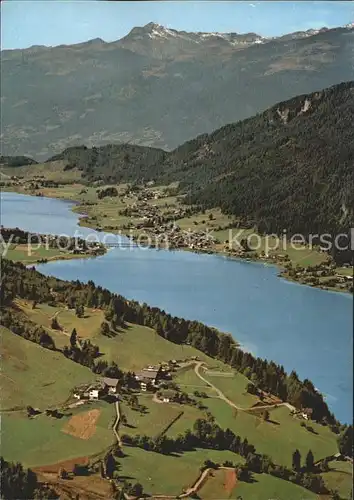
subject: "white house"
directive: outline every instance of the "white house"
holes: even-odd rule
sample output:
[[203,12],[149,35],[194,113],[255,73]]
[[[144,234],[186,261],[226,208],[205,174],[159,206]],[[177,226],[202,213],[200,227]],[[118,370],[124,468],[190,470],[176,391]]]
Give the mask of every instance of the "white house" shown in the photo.
[[107,394],[108,390],[107,386],[102,382],[98,382],[88,385],[87,384],[77,388],[76,389],[73,394],[74,399],[82,400],[97,400],[101,397]]
[[101,390],[98,388],[90,388],[88,392],[89,399],[92,400],[98,400],[100,395]]

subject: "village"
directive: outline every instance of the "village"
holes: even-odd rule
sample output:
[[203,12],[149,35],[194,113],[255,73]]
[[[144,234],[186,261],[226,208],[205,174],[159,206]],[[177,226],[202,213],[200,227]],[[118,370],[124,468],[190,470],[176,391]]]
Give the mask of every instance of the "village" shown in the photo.
[[[159,364],[158,366],[150,364],[133,374],[136,381],[136,385],[135,392],[140,393],[150,392],[154,393],[160,389],[170,386],[177,386],[171,382],[173,378],[173,372],[183,369],[192,365],[198,360],[196,356],[182,360],[171,360]],[[121,379],[108,377],[101,377],[92,383],[83,384],[74,388],[72,392],[72,397],[82,403],[86,401],[95,401],[108,398],[115,400],[119,400],[119,394],[127,392],[125,388],[121,386]],[[170,402],[165,397],[163,402]]]
[[[76,207],[81,215],[81,224],[89,227],[93,227],[98,231],[118,231],[123,233],[140,246],[173,250],[178,249],[204,253],[219,252],[232,257],[253,261],[258,260],[279,265],[281,269],[280,276],[306,285],[345,292],[353,292],[353,278],[350,262],[343,264],[342,268],[338,268],[331,256],[324,254],[321,262],[321,248],[314,248],[314,261],[319,264],[302,265],[301,255],[305,248],[300,248],[299,255],[294,251],[290,257],[286,252],[273,251],[268,254],[264,251],[253,251],[248,245],[245,237],[239,245],[227,240],[227,230],[245,227],[245,221],[232,221],[217,212],[202,210],[202,207],[185,204],[185,198],[176,194],[176,189],[170,186],[155,186],[154,180],[141,184],[129,184],[105,187],[100,180],[91,187],[76,185],[72,194],[76,200],[78,193],[81,197],[82,208]],[[9,176],[7,182],[12,184],[15,189],[20,188],[32,194],[49,194],[45,191],[51,186],[50,195],[63,189],[69,189],[59,183],[36,176],[28,180],[17,176]],[[74,256],[87,254],[94,256],[105,252],[99,243],[91,243],[86,248],[80,244],[68,251]],[[107,211],[107,206],[112,208],[112,222],[108,222],[108,217],[105,213],[101,216],[101,210]],[[106,191],[104,205],[100,200],[100,194]],[[312,251],[310,247],[306,251],[310,255]]]
[[324,288],[331,288],[338,289],[342,291],[346,291],[353,292],[353,279],[352,268],[348,265],[343,265],[343,274],[341,274],[337,271],[337,267],[330,257],[326,261],[317,265],[305,267],[299,266],[294,266],[288,261],[285,265],[281,275],[311,286],[321,286]]
[[[153,200],[160,200],[168,197],[168,193],[160,189],[151,189],[151,183],[147,183],[146,187],[139,187],[139,191],[129,189],[123,194],[122,201],[125,203],[134,200],[131,204],[119,212],[120,216],[129,217],[135,220],[123,226],[123,230],[138,230],[139,232],[132,237],[142,245],[146,241],[149,246],[173,249],[186,248],[193,250],[212,250],[213,246],[219,241],[207,231],[202,230],[182,229],[176,221],[193,215],[198,212],[198,207],[191,207],[173,203],[163,205],[150,202]],[[144,229],[144,233],[140,232]]]
[[[101,377],[92,383],[83,384],[74,388],[72,392],[72,397],[78,401],[68,405],[68,408],[73,408],[91,402],[102,400],[110,402],[118,402],[121,397],[126,397],[128,393],[140,394],[149,393],[153,395],[153,400],[158,403],[176,403],[187,404],[193,402],[193,398],[189,398],[187,394],[183,394],[184,397],[177,396],[181,389],[178,384],[174,382],[174,376],[179,373],[185,370],[198,365],[202,367],[204,364],[199,361],[197,356],[183,360],[171,360],[155,365],[149,365],[134,373],[134,377],[137,383],[135,390],[131,391],[127,391],[121,384],[121,379],[109,377]],[[305,423],[312,420],[313,409],[309,408],[297,409],[292,405],[269,393],[258,388],[251,383],[248,385],[247,392],[256,395],[258,399],[250,408],[237,408],[239,409],[251,412],[271,408],[276,408],[280,406],[286,406],[290,411],[291,416],[302,421],[301,425],[312,432],[313,428]],[[195,391],[194,395],[207,398],[205,391]],[[223,393],[220,393],[217,397],[224,399]],[[214,387],[212,383],[209,387]]]

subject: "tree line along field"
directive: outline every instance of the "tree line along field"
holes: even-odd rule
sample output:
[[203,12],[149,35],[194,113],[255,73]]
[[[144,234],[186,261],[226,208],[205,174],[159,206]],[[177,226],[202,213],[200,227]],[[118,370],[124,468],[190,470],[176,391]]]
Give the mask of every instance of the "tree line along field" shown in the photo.
[[[28,419],[27,415],[18,413],[14,414],[7,413],[2,415],[2,455],[8,460],[19,461],[28,467],[42,466],[80,457],[89,457],[98,453],[102,453],[110,447],[114,441],[111,425],[115,415],[114,406],[106,403],[96,402],[88,407],[72,410],[65,412],[65,416],[59,419],[50,417],[44,414]],[[88,439],[79,438],[65,431],[72,417],[77,415],[84,421],[85,414],[94,409],[99,410],[99,417],[95,425],[94,434]]]
[[159,403],[155,402],[151,394],[142,394],[138,396],[139,405],[145,407],[143,411],[135,410],[123,401],[120,405],[120,409],[126,420],[127,424],[120,423],[120,433],[133,436],[140,435],[149,435],[156,438],[160,435],[165,434],[170,437],[176,437],[191,427],[192,424],[199,418],[205,418],[205,413],[194,406],[177,404],[172,402],[168,403]]
[[[205,361],[211,370],[202,375],[221,390],[233,402],[243,408],[248,408],[257,402],[258,398],[246,392],[247,378],[237,372],[232,376],[211,376],[212,370],[230,373],[230,368],[219,361],[212,359],[190,346],[184,346],[171,343],[156,334],[152,329],[138,325],[129,325],[112,338],[106,337],[99,333],[100,325],[103,319],[102,311],[85,308],[84,318],[78,318],[72,310],[39,304],[33,310],[29,302],[17,301],[17,305],[34,321],[48,329],[59,348],[69,343],[69,334],[72,328],[76,329],[79,337],[89,339],[99,346],[104,358],[115,362],[125,370],[138,370],[149,364],[155,364],[171,359],[186,359],[196,355],[201,361]],[[292,451],[303,442],[320,458],[336,451],[336,436],[326,427],[314,424],[317,434],[313,434],[301,427],[298,420],[289,415],[289,409],[284,407],[271,411],[271,420],[280,421],[280,425],[263,422],[262,418],[239,410],[235,419],[235,410],[217,398],[215,392],[196,376],[192,367],[177,373],[174,379],[181,387],[182,391],[192,394],[197,390],[206,392],[209,397],[204,402],[220,422],[221,427],[235,427],[235,421],[238,429],[243,431],[252,443],[256,439],[259,443],[277,440],[282,444],[281,449],[280,462],[290,463]],[[40,357],[43,350],[50,358],[49,363],[52,368],[53,356],[59,365],[63,365],[78,374],[76,379],[71,373],[68,377],[58,377],[54,374],[53,380],[60,389],[53,391],[53,384],[46,387],[52,405],[66,399],[75,383],[81,383],[94,379],[94,374],[89,370],[62,357],[61,353],[54,353],[8,333],[9,340],[15,344],[24,345],[31,353],[32,357],[29,365],[41,383],[40,366],[44,366],[43,373],[52,371]],[[14,399],[13,390],[9,390],[9,398],[19,405],[30,404],[40,406],[40,401],[45,401],[45,390],[34,390],[34,403],[29,393]],[[53,331],[50,327],[51,319],[55,314],[60,324],[67,332]],[[17,364],[12,369],[19,382],[23,374]],[[159,405],[158,411],[163,411],[168,405]],[[16,349],[17,358],[21,351]],[[263,452],[270,452],[267,448]],[[279,447],[274,448],[280,452]],[[17,386],[22,386],[18,381]]]
[[276,477],[264,474],[253,474],[252,482],[246,483],[230,477],[230,471],[224,470],[219,470],[212,473],[212,475],[199,491],[197,496],[202,500],[212,500],[224,498],[231,499],[243,498],[249,500],[281,499],[294,500],[318,500],[318,495],[305,489],[300,486],[282,480]]
[[[52,420],[44,416],[40,416],[30,421],[24,416],[7,414],[3,418],[3,428],[4,436],[18,435],[16,442],[3,440],[3,449],[11,459],[19,460],[28,465],[42,465],[80,456],[94,454],[101,451],[112,443],[112,432],[110,428],[113,415],[113,408],[107,405],[100,417],[102,423],[97,428],[95,437],[85,442],[62,432],[64,422]],[[207,458],[217,461],[239,458],[229,452],[218,452],[214,450],[203,450],[184,453],[180,458],[169,457],[130,447],[125,449],[125,456],[120,463],[120,473],[139,480],[143,477],[144,491],[178,494],[181,488],[189,486],[197,478],[199,465]],[[270,451],[276,460],[287,463],[289,458],[285,459],[285,451],[280,455],[273,455],[277,447],[277,441],[268,429],[274,424],[262,422],[256,417],[238,412],[236,418],[227,404],[223,401],[210,397],[203,401],[217,419],[218,423],[237,428],[239,433],[248,437],[251,442],[256,442],[260,451]],[[127,414],[128,423],[132,422],[133,428],[127,432],[153,434],[160,432],[169,421],[174,419],[178,410],[170,405],[153,403],[145,394],[139,401],[148,408],[148,413],[142,416],[134,413],[123,406],[123,412]],[[244,490],[244,494],[252,492],[252,498],[263,500],[260,491],[271,491],[273,486],[278,493],[280,499],[288,499],[290,493],[296,497],[298,487],[279,479],[256,475],[254,483],[248,484],[240,482],[237,494]],[[185,420],[178,420],[168,431],[168,435],[175,436],[191,426],[197,417],[199,410],[181,406],[187,412]],[[272,414],[286,409],[280,408],[271,413],[271,418],[280,422],[279,447],[284,446],[284,437],[286,433],[293,435],[299,448],[298,435],[294,435],[285,416],[283,420],[278,416]],[[42,353],[42,361],[48,351],[14,335],[7,331],[7,336],[14,336],[16,345],[19,340]],[[305,443],[304,450],[309,444],[316,454],[317,441],[308,443],[306,431],[299,426],[299,431],[304,432]],[[328,478],[332,483],[340,481],[336,472],[329,472]],[[81,368],[89,375],[90,371],[61,357],[62,362],[66,361],[74,367]],[[311,493],[304,490],[306,494],[303,498],[314,498]],[[292,443],[289,443],[289,457],[293,449]],[[189,373],[190,381],[193,370],[186,370],[185,374]],[[230,415],[227,421],[220,421],[226,415]],[[123,427],[120,431],[126,433],[128,429]],[[326,454],[330,451],[323,448],[322,453]],[[217,498],[233,498],[228,495]],[[170,467],[174,470],[174,474],[169,473]],[[259,422],[252,427],[251,422]],[[262,434],[265,445],[262,447]],[[185,483],[180,482],[183,476]]]
[[139,480],[143,486],[146,493],[156,495],[179,495],[184,490],[190,487],[196,480],[200,473],[200,466],[208,459],[218,463],[228,460],[239,463],[243,463],[242,457],[228,451],[198,449],[175,456],[167,455],[163,455],[153,452],[149,452],[139,448],[127,447],[123,450],[126,456],[120,461],[120,473],[131,478]]
[[316,434],[312,433],[300,425],[300,420],[293,417],[287,407],[280,407],[273,409],[269,409],[269,421],[265,421],[261,415],[255,415],[250,412],[233,409],[223,401],[210,397],[205,403],[209,410],[215,417],[218,424],[223,428],[228,427],[246,438],[252,443],[257,443],[257,450],[272,457],[277,463],[291,466],[293,451],[299,448],[303,461],[310,448],[317,460],[335,454],[338,449],[335,434],[324,426],[311,422]]
[[2,342],[0,346],[2,363],[1,382],[1,405],[2,411],[14,409],[25,409],[27,405],[41,409],[62,404],[68,397],[73,386],[95,379],[95,375],[88,369],[65,358],[61,353],[45,349],[34,343],[26,340],[14,334],[6,328],[1,327]]
[[[34,322],[47,328],[56,344],[60,348],[69,343],[69,336],[73,328],[77,329],[78,338],[89,339],[100,347],[102,358],[108,361],[115,361],[123,370],[138,370],[149,364],[157,364],[172,359],[184,359],[197,356],[201,360],[206,362],[210,367],[229,369],[221,362],[211,358],[189,345],[181,345],[170,342],[157,334],[153,329],[141,325],[128,323],[111,337],[106,337],[100,333],[100,327],[105,318],[102,310],[89,308],[85,308],[84,315],[81,319],[76,316],[75,311],[63,306],[51,306],[47,304],[37,304],[34,310],[32,306],[32,301],[20,300],[16,299],[16,303],[27,316]],[[51,319],[56,315],[59,324],[64,331],[55,330],[51,329]]]

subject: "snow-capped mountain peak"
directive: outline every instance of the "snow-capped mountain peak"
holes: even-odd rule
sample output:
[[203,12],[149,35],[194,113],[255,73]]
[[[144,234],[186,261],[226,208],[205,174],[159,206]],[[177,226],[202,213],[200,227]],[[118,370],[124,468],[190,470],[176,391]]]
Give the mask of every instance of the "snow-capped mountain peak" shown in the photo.
[[[227,50],[231,51],[244,49],[250,46],[264,44],[279,41],[284,42],[307,38],[318,35],[329,30],[325,27],[318,29],[310,29],[306,31],[300,31],[276,37],[265,37],[255,33],[240,33],[232,32],[228,33],[214,32],[194,32],[180,31],[166,27],[154,22],[150,22],[144,26],[133,28],[127,35],[117,42],[119,46],[146,55],[152,55],[157,58],[171,57],[192,54],[198,52],[207,53],[211,51],[214,53],[220,50]],[[349,24],[345,28],[352,28],[354,24]]]

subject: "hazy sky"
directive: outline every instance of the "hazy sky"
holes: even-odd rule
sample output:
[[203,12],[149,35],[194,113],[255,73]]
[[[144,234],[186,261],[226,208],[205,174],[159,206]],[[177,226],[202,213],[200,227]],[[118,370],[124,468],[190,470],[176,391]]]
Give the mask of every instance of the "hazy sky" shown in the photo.
[[4,0],[1,5],[1,40],[3,49],[28,47],[32,45],[55,45],[76,43],[99,37],[107,41],[117,40],[129,32],[132,27],[144,25],[151,21],[173,28],[186,31],[255,32],[265,36],[278,35],[294,31],[326,26],[333,27],[351,23],[354,19],[354,6],[352,2],[329,1],[325,2],[264,2],[225,2],[221,1],[199,2],[190,1],[166,2],[122,2],[55,0],[34,1],[30,0]]

